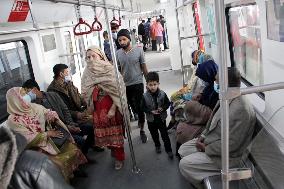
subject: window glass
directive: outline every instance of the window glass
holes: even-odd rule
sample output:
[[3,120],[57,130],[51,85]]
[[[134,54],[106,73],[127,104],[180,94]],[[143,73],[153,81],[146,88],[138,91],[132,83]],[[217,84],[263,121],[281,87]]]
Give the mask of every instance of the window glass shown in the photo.
[[266,2],[267,20],[267,34],[268,39],[274,40],[277,41],[284,42],[284,0],[271,0]]
[[243,5],[245,6],[232,7],[227,11],[228,15],[230,32],[230,45],[231,57],[233,65],[237,67],[240,71],[243,78],[249,83],[253,85],[259,85],[263,84],[263,78],[261,53],[261,39],[259,17],[259,9],[257,5]]
[[[64,33],[65,40],[66,46],[66,50],[67,54],[71,54],[75,53],[73,47],[72,39],[71,37],[71,33],[68,31]],[[72,76],[73,75],[76,73],[76,67],[74,55],[71,56],[67,56],[66,59],[67,57],[67,63],[69,68],[70,68]]]
[[16,42],[12,42],[3,44],[0,44],[0,86],[0,122],[4,121],[8,117],[7,108],[6,97],[6,93],[10,88],[18,86],[19,87],[27,80],[34,77],[33,75],[31,67],[28,63],[29,58],[26,50],[27,48],[26,43],[21,41]]

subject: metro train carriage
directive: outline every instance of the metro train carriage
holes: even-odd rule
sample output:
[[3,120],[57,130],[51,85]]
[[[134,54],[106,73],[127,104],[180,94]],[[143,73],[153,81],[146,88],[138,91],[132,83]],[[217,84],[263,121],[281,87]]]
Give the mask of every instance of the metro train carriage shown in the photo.
[[284,189],[284,125],[284,64],[281,57],[284,50],[284,0],[76,0],[1,0],[0,7],[0,143],[0,189],[72,188],[85,189],[141,189],[192,189],[196,188],[217,189]]

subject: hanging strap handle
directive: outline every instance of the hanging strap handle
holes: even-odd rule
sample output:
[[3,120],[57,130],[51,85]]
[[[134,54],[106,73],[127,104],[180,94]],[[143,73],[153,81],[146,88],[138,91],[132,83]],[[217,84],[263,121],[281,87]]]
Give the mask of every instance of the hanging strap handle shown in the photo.
[[98,20],[96,16],[94,19],[94,22],[92,24],[92,30],[95,31],[102,31],[102,25]]
[[[93,31],[91,26],[87,23],[81,18],[79,18],[79,22],[77,23],[73,29],[74,35],[77,36],[88,34],[89,34]],[[80,25],[86,26],[88,29],[87,31],[80,32],[76,32],[77,27],[80,27]]]

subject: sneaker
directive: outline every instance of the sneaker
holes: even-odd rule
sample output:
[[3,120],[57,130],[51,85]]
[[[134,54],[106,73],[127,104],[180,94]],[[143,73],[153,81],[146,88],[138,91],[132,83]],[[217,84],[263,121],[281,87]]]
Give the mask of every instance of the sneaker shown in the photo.
[[146,143],[148,138],[147,137],[145,133],[145,131],[140,131],[140,137],[142,141],[142,143]]
[[115,170],[120,170],[123,166],[123,161],[121,161],[115,160]]
[[169,158],[172,159],[173,159],[173,153],[171,152],[167,152]]
[[159,146],[160,147],[156,147],[156,153],[160,154],[161,152],[161,147]]
[[88,157],[86,157],[86,158],[88,162],[86,163],[91,164],[96,164],[98,162],[96,160],[92,159],[91,159]]
[[103,152],[104,150],[104,148],[98,146],[94,146],[93,148],[92,146],[93,151],[98,152]]
[[138,119],[138,114],[134,113],[134,120],[137,121]]
[[80,177],[84,178],[88,177],[87,173],[80,167],[78,169],[73,172],[74,176],[76,177]]

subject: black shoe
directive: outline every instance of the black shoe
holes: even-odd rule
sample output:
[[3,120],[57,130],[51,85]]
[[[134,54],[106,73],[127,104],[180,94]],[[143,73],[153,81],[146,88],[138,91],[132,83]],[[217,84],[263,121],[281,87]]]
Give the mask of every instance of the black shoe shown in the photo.
[[138,119],[138,114],[134,114],[134,120],[137,121]]
[[160,154],[161,152],[161,147],[159,146],[160,147],[156,147],[156,153]]
[[172,159],[174,158],[172,157],[174,157],[172,152],[167,152],[169,158]]
[[93,149],[93,151],[98,152],[103,152],[104,150],[104,148],[96,146],[94,146]]
[[78,169],[74,171],[74,176],[77,177],[83,177],[84,178],[88,177],[87,173],[81,168],[79,167]]
[[173,128],[175,126],[176,122],[177,121],[170,121],[167,127],[167,130],[169,130]]
[[96,160],[92,159],[91,159],[86,156],[87,162],[88,160],[87,164],[96,164],[98,162]]
[[140,131],[140,137],[142,141],[142,143],[146,143],[148,138],[147,137],[145,133],[145,131]]

